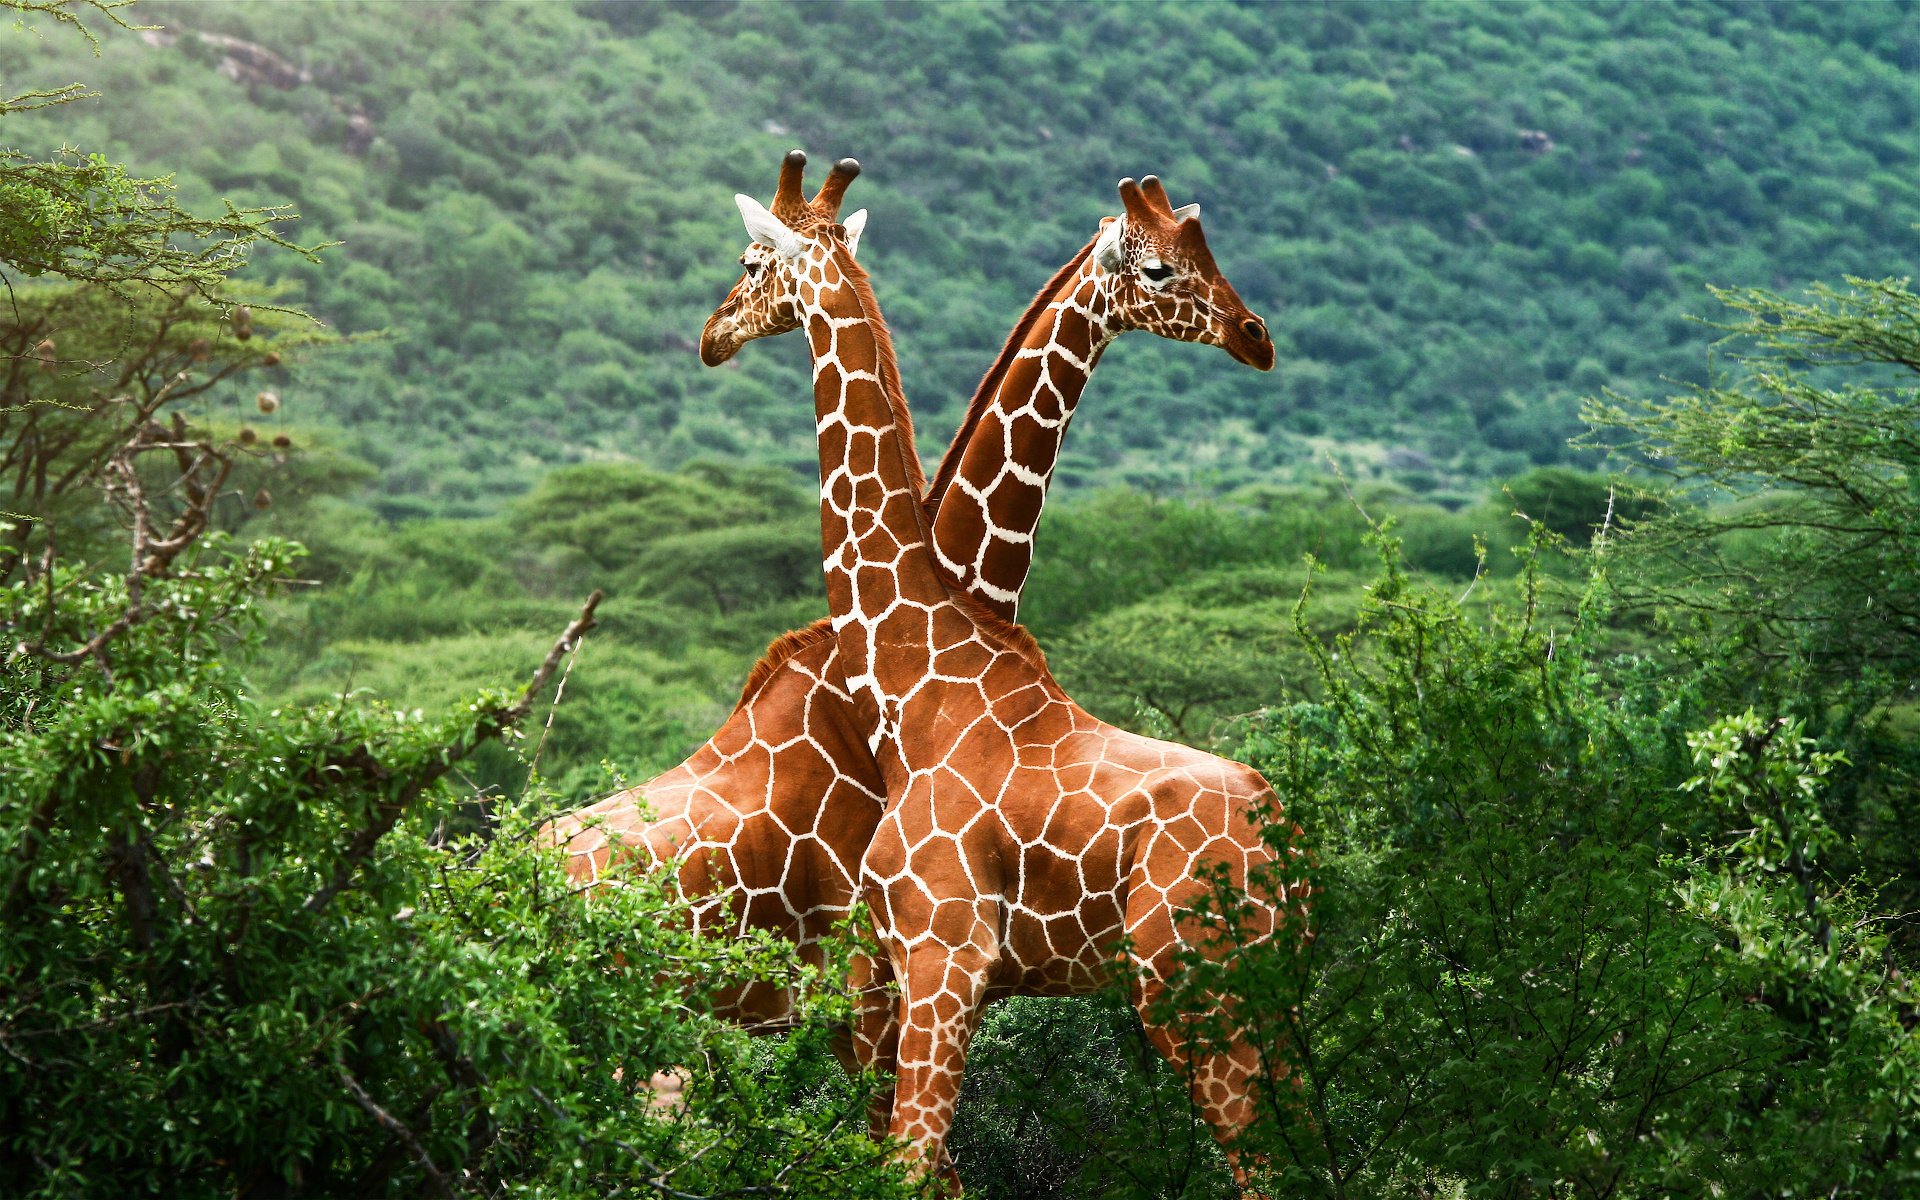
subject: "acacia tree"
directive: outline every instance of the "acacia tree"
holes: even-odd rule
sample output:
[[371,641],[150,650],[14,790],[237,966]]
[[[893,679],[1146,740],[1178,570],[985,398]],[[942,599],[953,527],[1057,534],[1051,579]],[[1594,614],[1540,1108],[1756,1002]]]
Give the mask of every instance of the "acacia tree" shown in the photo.
[[[294,333],[286,311],[272,312],[271,293],[235,288],[229,279],[259,242],[314,259],[321,247],[300,247],[277,228],[296,216],[284,206],[241,208],[227,202],[217,217],[198,216],[178,203],[169,177],[138,177],[103,157],[64,146],[43,159],[14,148],[0,150],[0,284],[7,302],[0,338],[0,582],[12,578],[30,552],[47,553],[50,524],[65,514],[83,527],[98,510],[84,501],[119,448],[162,417],[161,410],[202,394],[237,372],[277,363],[285,351],[320,338],[311,329]],[[99,52],[97,36],[82,17],[133,30],[124,13],[132,0],[0,0],[19,34],[44,36],[36,20],[77,32]],[[94,96],[74,82],[0,98],[0,118],[12,118]],[[241,445],[233,445],[192,472],[197,485],[219,487]],[[284,335],[254,339],[255,305],[263,332]],[[22,281],[43,278],[59,281],[23,290]]]
[[1843,835],[1828,857],[1841,877],[1858,871],[1883,884],[1879,904],[1900,944],[1920,948],[1920,821],[1920,753],[1907,716],[1920,688],[1920,379],[1920,298],[1906,280],[1848,278],[1841,287],[1817,285],[1799,300],[1752,288],[1715,292],[1737,316],[1725,324],[1736,367],[1714,384],[1646,402],[1610,397],[1588,404],[1593,440],[1673,477],[1695,500],[1627,525],[1616,572],[1625,602],[1650,613],[1709,666],[1724,707],[1773,709],[1804,720],[1815,737],[1847,754],[1828,782],[1827,814]]
[[[10,310],[0,316],[0,581],[9,580],[31,560],[57,548],[80,559],[110,548],[116,537],[97,498],[112,459],[133,439],[150,437],[155,425],[175,426],[173,440],[184,439],[186,415],[245,372],[262,377],[267,388],[253,402],[265,414],[280,407],[279,380],[295,355],[333,340],[308,320],[261,303],[259,316],[240,304],[240,324],[196,293],[145,287],[120,295],[99,284],[40,282],[14,289]],[[219,497],[205,517],[231,530],[272,499],[256,482],[285,462],[292,440],[285,432],[263,434],[244,422],[209,422],[198,412],[195,437],[220,446],[219,456],[193,477]],[[271,300],[270,290],[230,282],[215,294],[222,299]],[[157,481],[156,503],[178,491]],[[242,475],[257,485],[242,491],[234,485]]]
[[[244,540],[220,526],[235,475],[260,448],[259,436],[190,419],[187,401],[240,371],[266,367],[303,338],[295,321],[233,308],[227,274],[253,240],[283,244],[256,212],[199,223],[111,165],[8,161],[1,178],[0,263],[13,307],[1,322],[0,459],[11,508],[0,547],[0,1026],[0,1174],[11,1196],[95,1196],[904,1196],[915,1190],[865,1130],[865,1092],[816,1086],[846,997],[797,968],[788,947],[763,938],[720,943],[694,936],[682,905],[646,873],[618,873],[584,899],[534,832],[541,791],[479,803],[449,784],[476,747],[514,735],[596,622],[596,591],[519,689],[485,691],[432,718],[347,694],[314,708],[261,704],[242,671],[265,602],[290,580],[303,551],[279,539]],[[797,1035],[768,1053],[704,1014],[710,991],[755,979],[794,989],[804,1017]],[[651,1076],[674,1065],[689,1068],[682,1106],[668,1113],[649,1105]],[[76,4],[0,2],[71,23]],[[193,249],[174,238],[226,238],[226,250]],[[14,289],[14,275],[56,273],[61,280]],[[77,88],[16,99],[58,102]]]
[[1818,284],[1800,301],[1755,288],[1714,292],[1739,318],[1725,325],[1738,369],[1729,379],[1673,396],[1637,402],[1611,397],[1589,403],[1585,416],[1597,428],[1590,438],[1666,474],[1709,503],[1679,507],[1629,527],[1638,558],[1659,568],[1636,573],[1637,599],[1677,611],[1709,614],[1748,632],[1752,651],[1816,680],[1852,679],[1864,672],[1877,691],[1909,694],[1920,682],[1920,386],[1920,300],[1905,280],[1848,278],[1843,289]]
[[[251,247],[262,242],[312,259],[320,247],[303,247],[286,238],[275,226],[296,216],[283,206],[245,208],[226,203],[217,217],[198,216],[179,204],[169,177],[138,177],[101,156],[63,147],[46,159],[16,149],[0,150],[0,282],[10,288],[19,278],[49,275],[99,285],[122,295],[141,284],[186,291],[211,299],[231,273],[245,264]],[[0,10],[12,10],[16,28],[39,35],[32,23],[38,17],[76,31],[98,50],[97,36],[82,19],[84,14],[98,17],[121,29],[137,29],[123,16],[133,0],[0,0]],[[0,117],[11,117],[93,96],[83,84],[71,83],[0,97]]]
[[[1920,1012],[1868,888],[1837,880],[1825,857],[1835,846],[1823,816],[1836,757],[1804,740],[1800,724],[1746,715],[1713,719],[1700,676],[1665,654],[1623,659],[1604,652],[1605,572],[1571,628],[1553,629],[1540,604],[1537,568],[1523,573],[1520,597],[1476,612],[1407,578],[1389,541],[1382,573],[1361,609],[1359,631],[1327,648],[1300,627],[1320,666],[1325,699],[1270,713],[1243,750],[1274,784],[1285,813],[1267,813],[1277,847],[1292,845],[1297,821],[1312,852],[1311,941],[1249,939],[1243,892],[1219,885],[1201,911],[1209,945],[1184,964],[1167,1003],[1252,1032],[1276,1068],[1248,1147],[1266,1153],[1287,1194],[1334,1197],[1465,1194],[1506,1197],[1793,1195],[1903,1196],[1920,1181],[1920,1045],[1909,1032]],[[1268,901],[1298,895],[1300,861],[1281,855],[1272,875],[1248,886]]]
[[[1536,545],[1516,604],[1497,598],[1481,615],[1407,578],[1390,539],[1352,635],[1329,648],[1298,625],[1322,677],[1322,700],[1269,713],[1242,750],[1274,783],[1286,815],[1269,814],[1281,844],[1299,820],[1314,851],[1313,938],[1304,948],[1244,938],[1243,895],[1221,886],[1203,908],[1210,934],[1233,950],[1188,961],[1169,1002],[1202,1009],[1215,996],[1286,1068],[1249,1140],[1299,1195],[1908,1195],[1920,1180],[1920,996],[1912,986],[1913,747],[1903,711],[1916,668],[1916,391],[1907,372],[1920,368],[1920,301],[1903,282],[1855,280],[1797,303],[1761,291],[1724,292],[1745,347],[1737,379],[1640,405],[1613,398],[1588,406],[1600,430],[1717,503],[1612,512],[1586,561],[1592,573],[1576,613],[1543,616]],[[1622,609],[1667,634],[1616,655]],[[1288,871],[1250,885],[1271,900],[1295,882]]]

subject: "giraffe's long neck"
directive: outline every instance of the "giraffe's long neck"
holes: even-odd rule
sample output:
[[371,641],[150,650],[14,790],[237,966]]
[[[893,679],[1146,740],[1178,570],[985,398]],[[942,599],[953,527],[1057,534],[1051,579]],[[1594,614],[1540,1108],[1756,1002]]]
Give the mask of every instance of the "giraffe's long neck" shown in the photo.
[[1034,539],[1064,436],[1080,396],[1105,345],[1119,332],[1109,321],[1110,304],[1101,272],[1086,249],[1040,293],[988,374],[935,481],[930,501],[938,504],[932,541],[941,565],[958,584],[1008,621],[1014,620],[1032,561]]
[[818,264],[825,281],[806,291],[803,306],[813,368],[821,491],[822,544],[826,589],[849,688],[876,700],[884,730],[898,701],[923,682],[929,673],[931,613],[948,605],[952,592],[935,567],[922,497],[925,490],[889,337],[863,272],[842,249]]

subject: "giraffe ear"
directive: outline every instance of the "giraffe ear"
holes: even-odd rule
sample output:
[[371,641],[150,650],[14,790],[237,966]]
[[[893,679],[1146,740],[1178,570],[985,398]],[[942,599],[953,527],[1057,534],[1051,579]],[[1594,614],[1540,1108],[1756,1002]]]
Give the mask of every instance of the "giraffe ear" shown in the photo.
[[1121,241],[1125,223],[1124,218],[1112,218],[1106,220],[1101,233],[1095,243],[1093,250],[1093,256],[1100,266],[1109,271],[1117,271],[1122,264]]
[[736,194],[735,199],[747,231],[754,242],[771,249],[788,259],[798,258],[802,251],[802,242],[800,236],[754,199],[743,194]]
[[1198,219],[1201,210],[1198,202],[1173,210],[1172,215],[1176,223],[1191,219]]
[[846,234],[846,244],[850,255],[857,255],[857,250],[868,216],[868,210],[860,209],[846,218],[843,224]]

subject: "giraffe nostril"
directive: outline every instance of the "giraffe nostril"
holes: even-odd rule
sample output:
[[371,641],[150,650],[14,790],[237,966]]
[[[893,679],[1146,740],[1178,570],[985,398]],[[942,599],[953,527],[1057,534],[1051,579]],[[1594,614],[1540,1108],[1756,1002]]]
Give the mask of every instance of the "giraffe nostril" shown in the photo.
[[1250,318],[1242,323],[1241,329],[1250,339],[1257,343],[1267,341],[1267,333],[1262,322],[1256,318]]

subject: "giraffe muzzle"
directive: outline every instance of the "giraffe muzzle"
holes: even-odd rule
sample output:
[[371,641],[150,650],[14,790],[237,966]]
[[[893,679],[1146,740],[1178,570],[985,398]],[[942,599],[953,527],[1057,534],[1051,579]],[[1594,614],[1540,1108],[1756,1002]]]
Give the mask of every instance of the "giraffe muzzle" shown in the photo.
[[1237,324],[1232,333],[1225,341],[1224,348],[1236,361],[1262,371],[1271,370],[1275,364],[1275,348],[1264,323],[1257,317],[1249,316]]
[[739,349],[742,343],[737,327],[729,315],[717,312],[708,321],[702,331],[699,350],[702,363],[709,367],[716,367],[728,361]]

